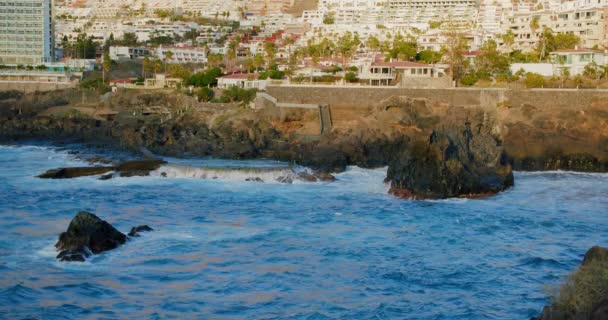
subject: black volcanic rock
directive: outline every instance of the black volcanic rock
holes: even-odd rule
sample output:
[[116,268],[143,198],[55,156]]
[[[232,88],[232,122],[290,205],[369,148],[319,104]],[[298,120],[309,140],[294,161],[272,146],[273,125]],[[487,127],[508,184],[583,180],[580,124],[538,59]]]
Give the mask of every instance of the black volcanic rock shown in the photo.
[[142,226],[133,227],[128,234],[131,237],[137,237],[141,236],[138,234],[141,232],[146,232],[153,231],[153,229],[147,225],[140,225]]
[[62,261],[84,261],[84,258],[91,254],[98,254],[105,251],[114,249],[126,242],[127,237],[107,222],[101,219],[94,214],[82,211],[76,214],[70,223],[68,229],[59,236],[59,240],[55,245],[60,254],[56,257]]
[[586,253],[580,267],[573,273],[569,277],[567,281],[560,290],[560,295],[552,305],[545,306],[540,316],[531,320],[604,320],[608,319],[608,283],[605,276],[608,272],[608,249],[599,246],[595,246],[590,249]]
[[68,179],[80,177],[98,175],[107,173],[115,169],[112,167],[72,167],[70,168],[62,168],[49,170],[46,172],[38,176],[38,178],[47,179]]
[[86,176],[103,175],[99,180],[107,180],[112,178],[113,174],[106,174],[112,171],[117,171],[121,177],[146,176],[150,174],[150,172],[158,169],[167,162],[160,160],[136,160],[124,162],[114,167],[73,167],[52,169],[38,176],[38,178],[47,179],[68,179],[82,177]]
[[414,199],[435,199],[455,197],[469,197],[474,198],[492,195],[513,186],[514,180],[511,167],[499,140],[492,135],[489,128],[479,125],[474,128],[468,121],[464,126],[455,126],[450,128],[434,131],[426,141],[421,140],[415,141],[390,161],[387,179],[391,181],[390,193],[400,197]]
[[129,161],[119,164],[115,170],[119,172],[121,177],[142,176],[147,176],[152,171],[159,169],[166,162],[161,160],[138,160],[134,161]]

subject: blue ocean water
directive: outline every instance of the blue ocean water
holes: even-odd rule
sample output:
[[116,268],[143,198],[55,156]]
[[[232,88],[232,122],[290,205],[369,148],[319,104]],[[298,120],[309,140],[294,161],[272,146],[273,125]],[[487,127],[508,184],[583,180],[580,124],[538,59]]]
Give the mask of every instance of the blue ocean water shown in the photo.
[[[224,174],[217,179],[203,179],[193,170],[175,170],[166,178],[159,176],[98,180],[94,177],[65,180],[41,180],[33,177],[51,168],[85,164],[63,151],[49,147],[27,146],[0,146],[0,319],[148,319],[526,319],[539,313],[546,300],[548,286],[557,284],[579,264],[585,251],[594,244],[608,245],[608,174],[517,173],[515,188],[492,198],[481,200],[409,201],[389,197],[383,181],[387,169],[369,170],[350,168],[333,183],[299,183],[289,184],[246,182],[237,174]],[[53,244],[78,210],[92,211],[125,233],[134,225],[147,224],[156,229],[113,251],[101,254],[83,263],[57,263]],[[180,165],[271,168],[284,165],[269,161],[169,160]]]

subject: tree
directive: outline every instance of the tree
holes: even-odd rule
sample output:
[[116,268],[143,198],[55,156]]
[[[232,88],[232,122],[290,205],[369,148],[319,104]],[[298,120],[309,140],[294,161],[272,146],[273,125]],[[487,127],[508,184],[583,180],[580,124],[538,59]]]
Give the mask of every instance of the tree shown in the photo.
[[391,49],[389,51],[389,58],[405,61],[409,60],[415,57],[417,53],[417,43],[412,39],[407,39],[399,34],[394,37]]
[[482,70],[486,71],[491,75],[495,75],[501,73],[505,73],[509,72],[510,64],[508,56],[501,54],[497,49],[497,43],[493,40],[487,40],[481,48],[481,54],[477,58],[475,65],[478,70]]
[[174,55],[172,51],[166,51],[164,54],[164,61],[165,73],[167,73],[167,61],[170,61],[173,57]]
[[507,46],[509,52],[511,52],[513,44],[515,43],[515,36],[510,28],[506,33],[501,36],[503,42],[505,46]]
[[207,65],[210,67],[217,67],[221,65],[223,60],[223,56],[220,54],[210,53],[207,58]]
[[220,101],[226,103],[230,103],[239,102],[243,105],[246,105],[250,103],[255,99],[257,90],[255,89],[244,89],[237,86],[232,86],[223,91]]
[[125,32],[123,35],[122,40],[121,42],[120,40],[120,44],[126,46],[136,46],[138,43],[138,38],[136,34],[134,33]]
[[267,61],[269,66],[273,63],[274,63],[277,50],[276,47],[275,43],[269,41],[264,43],[264,49],[266,56]]
[[111,68],[112,61],[108,52],[109,51],[104,51],[103,55],[102,68],[102,82],[105,83],[106,81],[106,74],[110,72]]
[[463,71],[464,67],[464,54],[468,48],[467,42],[465,38],[462,33],[457,30],[454,26],[451,26],[446,34],[446,45],[444,49],[447,60],[449,67],[449,71],[453,79],[456,80],[460,77]]
[[368,37],[368,38],[365,43],[366,47],[374,52],[376,52],[380,47],[380,42],[378,38],[372,35],[373,36]]
[[232,65],[232,63],[236,60],[237,56],[238,44],[236,41],[230,41],[228,44],[228,46],[226,54],[226,59],[227,65]]
[[442,56],[440,52],[433,51],[431,50],[423,50],[416,54],[416,60],[430,64],[434,64],[439,62],[440,61]]
[[348,82],[355,82],[359,79],[357,79],[357,74],[355,72],[351,71],[350,71],[346,73],[344,77],[344,80]]
[[530,22],[529,26],[533,34],[535,35],[537,31],[540,27],[539,23],[540,17],[541,16],[535,15],[537,16],[533,16],[532,20]]
[[356,50],[357,46],[361,43],[358,37],[353,37],[352,33],[347,32],[338,39],[337,46],[338,51],[344,60],[350,59]]
[[253,68],[257,71],[259,71],[260,68],[265,65],[265,61],[263,55],[261,54],[256,54],[253,58],[253,65],[252,63]]
[[333,25],[335,22],[334,13],[332,12],[326,13],[323,19],[323,24],[328,25]]
[[196,95],[199,100],[200,101],[207,102],[214,98],[214,91],[207,87],[202,87],[196,91]]
[[184,68],[182,65],[178,64],[170,64],[168,67],[168,75],[171,77],[176,78],[180,78],[185,80],[191,77],[191,72]]
[[199,72],[191,75],[190,78],[185,81],[185,85],[190,85],[198,87],[208,87],[217,85],[217,78],[222,76],[222,72],[220,68],[216,67],[211,68],[204,72]]
[[572,49],[580,43],[580,38],[573,34],[554,34],[552,30],[548,28],[545,28],[542,34],[539,42],[539,46],[538,50],[540,59],[545,59],[548,53],[558,50],[567,49]]

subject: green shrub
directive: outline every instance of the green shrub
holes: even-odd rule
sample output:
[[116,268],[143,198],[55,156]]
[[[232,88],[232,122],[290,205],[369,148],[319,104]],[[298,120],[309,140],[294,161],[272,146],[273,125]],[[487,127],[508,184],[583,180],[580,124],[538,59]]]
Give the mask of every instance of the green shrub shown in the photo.
[[344,77],[345,81],[350,82],[355,82],[359,79],[357,79],[357,75],[356,73],[351,71],[352,72],[347,72]]
[[219,100],[220,102],[225,103],[241,102],[243,104],[248,104],[255,99],[257,90],[255,89],[245,89],[235,86],[233,86],[223,91],[222,95]]
[[469,73],[467,74],[466,74],[460,79],[460,83],[466,86],[473,86],[479,79],[476,73]]
[[196,95],[199,100],[200,101],[207,102],[214,98],[214,93],[212,89],[206,87],[202,87],[204,88],[201,88],[196,91]]
[[539,88],[544,86],[545,84],[545,79],[542,75],[535,73],[527,73],[524,79],[524,83],[527,88]]

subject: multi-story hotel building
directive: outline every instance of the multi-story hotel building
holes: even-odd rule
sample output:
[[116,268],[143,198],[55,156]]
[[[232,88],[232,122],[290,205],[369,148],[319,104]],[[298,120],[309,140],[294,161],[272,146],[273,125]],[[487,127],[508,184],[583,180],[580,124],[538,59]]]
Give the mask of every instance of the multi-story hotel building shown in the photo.
[[10,65],[9,64],[38,65],[53,61],[54,50],[53,39],[52,0],[0,0],[0,64]]

